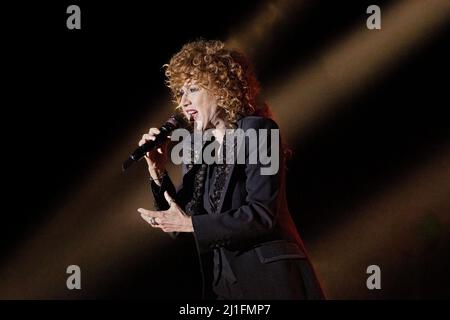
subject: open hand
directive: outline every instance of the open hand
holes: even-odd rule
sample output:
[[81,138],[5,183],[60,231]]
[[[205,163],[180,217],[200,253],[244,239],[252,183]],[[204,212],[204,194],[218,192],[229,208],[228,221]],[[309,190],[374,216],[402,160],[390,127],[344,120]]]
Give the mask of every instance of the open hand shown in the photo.
[[165,232],[192,232],[194,231],[192,222],[192,218],[184,213],[183,211],[175,202],[166,191],[164,194],[166,200],[170,206],[168,210],[162,211],[155,211],[149,210],[142,208],[137,209],[138,212],[141,213],[141,217],[153,227],[162,229]]

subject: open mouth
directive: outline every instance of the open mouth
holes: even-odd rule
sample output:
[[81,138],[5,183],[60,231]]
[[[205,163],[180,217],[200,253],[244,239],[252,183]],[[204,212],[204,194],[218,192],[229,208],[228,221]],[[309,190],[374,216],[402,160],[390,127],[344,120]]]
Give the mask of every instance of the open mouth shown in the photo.
[[187,111],[186,109],[186,112],[189,116],[189,120],[196,120],[196,118],[198,114],[197,110],[192,109],[188,109]]

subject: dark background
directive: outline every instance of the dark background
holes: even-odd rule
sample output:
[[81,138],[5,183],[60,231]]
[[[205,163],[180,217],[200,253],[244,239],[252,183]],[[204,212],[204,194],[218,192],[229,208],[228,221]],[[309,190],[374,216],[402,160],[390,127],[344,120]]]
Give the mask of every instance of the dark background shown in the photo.
[[[227,1],[141,2],[101,2],[75,1],[82,9],[82,30],[67,31],[65,10],[72,2],[63,1],[59,3],[21,3],[5,10],[7,28],[5,52],[8,71],[6,91],[9,101],[4,100],[3,138],[6,143],[3,159],[7,188],[0,256],[2,263],[6,263],[22,240],[71,189],[95,163],[99,163],[104,152],[114,147],[114,142],[131,129],[138,119],[148,115],[149,103],[156,97],[168,95],[161,66],[187,41],[202,37],[209,39],[225,39],[232,28],[240,24],[259,8],[261,1]],[[424,160],[429,153],[447,147],[449,130],[448,113],[448,38],[440,33],[421,50],[404,58],[386,78],[372,86],[362,94],[356,94],[339,113],[314,128],[308,137],[291,146],[295,153],[289,164],[287,191],[290,208],[294,215],[306,242],[316,240],[332,225],[345,217],[346,209],[386,185]],[[282,26],[290,31],[270,40],[270,46],[259,53],[265,59],[255,59],[255,66],[262,85],[274,79],[282,79],[292,64],[304,61],[305,65],[330,43],[346,32],[358,21],[365,23],[368,2],[312,1],[301,7],[309,13]],[[199,272],[192,239],[186,235],[185,241],[179,241],[157,262],[150,256],[142,259],[141,264],[130,266],[127,273],[94,292],[86,292],[78,297],[155,297],[170,298],[199,297]],[[434,275],[428,275],[414,287],[413,293],[400,284],[380,298],[412,298],[449,297],[449,279],[446,271],[450,266],[450,255],[440,256],[444,249],[431,258]],[[418,274],[427,273],[426,267],[417,262]],[[383,8],[393,1],[376,1]],[[148,274],[158,274],[149,284]],[[159,125],[149,118],[148,125]],[[176,261],[183,261],[182,270]],[[448,248],[448,243],[438,245]]]

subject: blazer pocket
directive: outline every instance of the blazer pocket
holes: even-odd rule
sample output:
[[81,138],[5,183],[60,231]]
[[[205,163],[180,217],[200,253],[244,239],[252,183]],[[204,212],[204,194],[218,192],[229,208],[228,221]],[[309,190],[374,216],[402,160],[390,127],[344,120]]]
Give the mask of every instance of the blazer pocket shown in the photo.
[[255,247],[256,253],[261,263],[268,263],[280,260],[289,259],[302,259],[307,257],[304,252],[297,244],[283,240],[277,240],[264,243],[259,246]]

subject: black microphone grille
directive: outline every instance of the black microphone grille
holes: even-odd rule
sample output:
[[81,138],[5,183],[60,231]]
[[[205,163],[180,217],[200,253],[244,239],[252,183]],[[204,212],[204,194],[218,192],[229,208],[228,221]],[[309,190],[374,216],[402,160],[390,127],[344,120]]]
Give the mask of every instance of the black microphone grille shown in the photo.
[[185,124],[185,119],[183,114],[181,113],[174,113],[167,121],[167,122],[176,128],[184,127],[186,123]]

